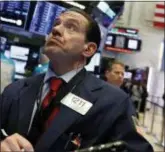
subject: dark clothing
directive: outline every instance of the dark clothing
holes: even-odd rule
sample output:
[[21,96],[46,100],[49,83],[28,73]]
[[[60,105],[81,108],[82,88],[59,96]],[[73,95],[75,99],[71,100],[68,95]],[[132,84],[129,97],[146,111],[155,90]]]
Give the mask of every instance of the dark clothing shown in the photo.
[[[164,93],[162,98],[163,98],[164,103],[163,112],[164,124],[165,122],[165,93]],[[165,127],[165,124],[164,125]]]
[[[54,103],[60,104],[60,111],[54,119],[51,125],[46,132],[43,133],[34,147],[36,152],[63,152],[71,150],[66,146],[72,133],[81,135],[81,148],[90,147],[88,146],[94,145],[121,140],[125,141],[128,144],[129,152],[153,152],[151,145],[140,135],[137,132],[132,119],[132,104],[129,99],[128,95],[125,94],[120,88],[110,85],[103,81],[98,79],[84,70],[84,72],[80,72],[81,74],[75,76],[69,83],[62,87],[57,96],[54,100]],[[5,129],[8,134],[10,135],[17,132],[27,138],[27,134],[33,110],[34,104],[38,96],[44,77],[44,75],[39,75],[27,79],[18,81],[14,83],[7,87],[3,93],[0,98],[0,105],[1,113],[0,122],[1,128]],[[73,90],[73,93],[78,96],[93,104],[92,108],[86,113],[88,114],[83,115],[60,103],[61,99],[69,92],[74,85],[76,85],[76,89]]]
[[148,93],[146,87],[142,87],[143,89],[142,97],[141,98],[142,100],[141,101],[140,112],[144,113],[145,112],[146,102],[148,95]]

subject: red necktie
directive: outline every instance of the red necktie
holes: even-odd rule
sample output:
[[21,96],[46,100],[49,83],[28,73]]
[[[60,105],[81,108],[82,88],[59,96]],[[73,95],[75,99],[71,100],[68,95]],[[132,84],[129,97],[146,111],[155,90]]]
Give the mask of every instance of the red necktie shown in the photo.
[[[46,96],[45,97],[42,104],[42,108],[43,110],[48,107],[52,99],[53,98],[55,97],[58,90],[62,83],[62,80],[60,79],[55,78],[51,78],[50,83],[50,90]],[[55,107],[46,121],[44,125],[45,130],[47,127],[49,127],[49,126],[53,119],[59,111],[59,108]]]

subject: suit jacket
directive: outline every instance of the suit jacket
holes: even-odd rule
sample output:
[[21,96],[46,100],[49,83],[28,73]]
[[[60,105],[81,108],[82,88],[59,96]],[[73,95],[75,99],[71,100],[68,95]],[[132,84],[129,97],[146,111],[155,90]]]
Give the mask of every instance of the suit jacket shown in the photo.
[[[34,147],[37,152],[43,151],[52,152],[60,152],[72,150],[65,146],[67,146],[71,133],[77,134],[81,134],[81,148],[90,147],[88,146],[94,145],[121,140],[125,141],[128,145],[130,152],[153,152],[151,145],[140,135],[137,132],[132,119],[132,105],[128,97],[122,90],[103,81],[90,74],[84,70],[84,72],[80,72],[79,76],[76,75],[71,81],[74,84],[75,82],[77,86],[73,93],[86,100],[93,104],[92,108],[84,116],[77,112],[61,104],[60,111],[54,119],[51,125],[48,129],[40,138],[37,143]],[[22,80],[17,81],[8,86],[5,90],[1,96],[0,101],[0,106],[2,117],[0,117],[1,127],[10,135],[14,133],[18,133],[26,137],[34,105],[44,78],[44,75],[37,75],[39,76],[32,77]]]

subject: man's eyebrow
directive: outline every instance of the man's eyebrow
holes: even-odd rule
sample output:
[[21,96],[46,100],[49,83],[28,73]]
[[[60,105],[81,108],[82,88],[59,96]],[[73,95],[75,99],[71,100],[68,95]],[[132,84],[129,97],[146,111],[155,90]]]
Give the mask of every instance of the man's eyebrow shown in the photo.
[[[67,21],[71,22],[77,25],[78,26],[80,26],[80,22],[77,20],[73,18],[67,18]],[[55,19],[54,24],[59,21],[61,21],[61,18],[59,17]]]
[[60,18],[59,17],[55,19],[53,23],[55,24],[56,22],[60,21]]
[[76,24],[78,25],[76,26],[80,26],[80,22],[77,20],[72,18],[68,18],[67,20]]

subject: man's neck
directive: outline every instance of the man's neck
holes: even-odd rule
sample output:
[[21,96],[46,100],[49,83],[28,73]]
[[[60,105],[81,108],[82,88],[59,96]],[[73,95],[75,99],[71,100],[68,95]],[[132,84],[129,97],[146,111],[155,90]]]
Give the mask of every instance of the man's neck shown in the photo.
[[58,75],[61,76],[59,75],[64,75],[66,73],[76,69],[82,68],[86,65],[84,63],[78,62],[72,64],[66,63],[62,63],[64,62],[57,64],[59,63],[52,62],[54,63],[50,62],[50,67],[52,70],[53,71]]

